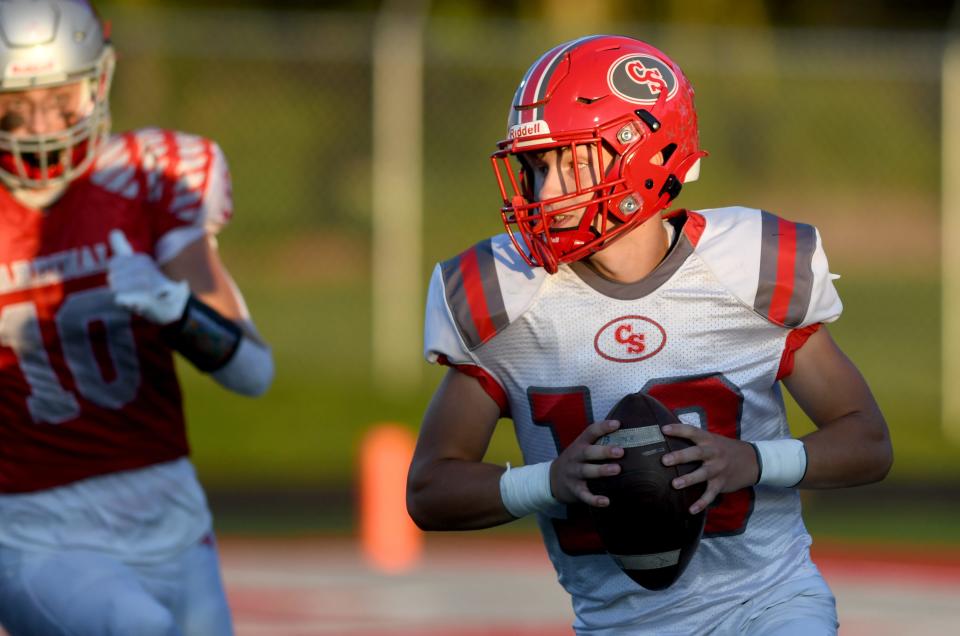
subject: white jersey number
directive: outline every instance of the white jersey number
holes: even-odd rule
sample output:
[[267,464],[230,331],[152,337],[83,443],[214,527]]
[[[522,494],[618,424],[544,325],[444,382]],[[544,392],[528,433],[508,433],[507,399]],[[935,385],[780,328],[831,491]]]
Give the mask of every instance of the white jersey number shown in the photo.
[[[140,382],[140,372],[129,312],[114,305],[111,292],[104,287],[72,293],[63,302],[55,317],[55,322],[64,357],[80,396],[104,408],[119,409],[135,398]],[[36,307],[33,302],[22,302],[3,307],[0,313],[0,344],[13,350],[30,390],[27,406],[33,420],[38,423],[59,424],[79,416],[80,406],[75,395],[63,387],[54,370],[44,344]],[[112,373],[102,369],[97,357],[96,345],[108,356],[112,366]]]

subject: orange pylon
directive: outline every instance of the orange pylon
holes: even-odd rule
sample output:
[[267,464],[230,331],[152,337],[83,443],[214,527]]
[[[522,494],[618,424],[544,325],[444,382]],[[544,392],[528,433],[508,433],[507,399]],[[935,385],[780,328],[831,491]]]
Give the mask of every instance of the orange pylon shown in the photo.
[[423,534],[408,515],[405,501],[406,479],[415,444],[414,436],[409,430],[397,424],[384,423],[373,426],[362,438],[360,450],[360,534],[362,550],[367,561],[375,568],[386,573],[399,573],[410,569],[419,561],[423,546]]

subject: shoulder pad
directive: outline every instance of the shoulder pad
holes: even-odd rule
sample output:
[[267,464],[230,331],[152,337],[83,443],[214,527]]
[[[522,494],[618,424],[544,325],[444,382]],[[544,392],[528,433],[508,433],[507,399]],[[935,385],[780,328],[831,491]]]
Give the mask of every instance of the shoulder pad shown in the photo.
[[438,264],[433,275],[428,296],[425,329],[425,356],[433,362],[440,354],[455,362],[463,361],[464,356],[492,338],[504,329],[530,306],[547,275],[544,270],[530,268],[516,251],[508,236],[504,234],[480,242],[457,256]]
[[142,200],[145,206],[157,215],[153,225],[158,232],[154,253],[156,259],[161,263],[169,261],[187,245],[203,234],[217,234],[232,216],[232,191],[229,169],[220,147],[210,140],[191,134],[154,128],[147,128],[112,136],[100,153],[91,177],[93,183],[124,198]]
[[741,207],[732,207],[689,213],[690,237],[696,252],[721,282],[745,304],[772,323],[792,328],[836,320],[842,311],[842,304],[832,282],[836,277],[830,273],[819,233],[814,226],[792,222],[765,211]]

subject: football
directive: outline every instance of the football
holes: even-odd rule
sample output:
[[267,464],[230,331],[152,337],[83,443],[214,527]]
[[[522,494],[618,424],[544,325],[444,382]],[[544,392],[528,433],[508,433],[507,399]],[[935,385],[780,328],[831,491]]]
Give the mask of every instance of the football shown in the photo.
[[624,447],[624,455],[620,461],[621,471],[618,475],[587,480],[592,493],[609,497],[610,505],[604,508],[590,507],[591,516],[605,548],[627,576],[646,589],[662,590],[673,584],[681,575],[698,547],[704,524],[704,512],[694,515],[689,514],[689,508],[705,491],[705,482],[677,490],[671,485],[672,479],[694,471],[700,462],[666,466],[660,461],[663,455],[693,445],[687,439],[663,435],[660,426],[680,422],[675,414],[650,395],[638,392],[626,396],[617,403],[606,418],[621,421],[621,427],[596,443]]

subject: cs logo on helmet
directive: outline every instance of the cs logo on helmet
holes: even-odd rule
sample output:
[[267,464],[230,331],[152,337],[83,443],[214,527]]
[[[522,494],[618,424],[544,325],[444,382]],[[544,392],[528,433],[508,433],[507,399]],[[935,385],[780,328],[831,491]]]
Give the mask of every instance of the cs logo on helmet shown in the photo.
[[650,105],[656,103],[665,90],[667,101],[675,95],[678,85],[676,76],[671,68],[662,61],[650,55],[632,54],[618,59],[609,69],[607,79],[611,90],[623,99],[632,103]]

